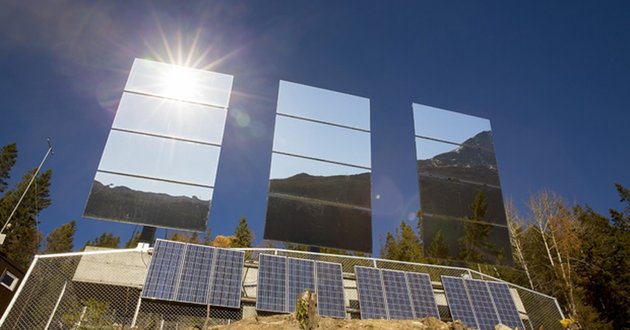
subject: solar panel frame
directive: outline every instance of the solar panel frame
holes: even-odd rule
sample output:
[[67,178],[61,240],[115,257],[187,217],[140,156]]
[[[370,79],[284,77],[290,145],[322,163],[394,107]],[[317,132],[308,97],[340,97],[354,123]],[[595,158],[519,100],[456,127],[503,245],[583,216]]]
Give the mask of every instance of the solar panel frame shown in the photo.
[[465,279],[464,281],[470,300],[475,302],[473,308],[478,325],[481,330],[494,330],[496,325],[500,323],[500,320],[492,298],[485,281],[472,279]]
[[259,254],[259,261],[256,300],[256,310],[261,311],[283,313],[287,313],[287,266],[286,257],[266,254]]
[[316,291],[315,284],[315,262],[311,260],[292,258],[287,258],[288,276],[287,280],[288,284],[287,295],[287,312],[294,312],[296,309],[297,296],[301,293],[306,290]]
[[355,270],[357,291],[360,309],[361,319],[388,319],[389,315],[388,314],[384,288],[380,269],[360,266],[355,266]]
[[381,275],[388,316],[389,319],[414,319],[414,312],[413,303],[409,292],[409,288],[406,277],[405,272],[401,271],[381,269]]
[[240,308],[240,304],[242,281],[244,262],[244,251],[240,251],[224,249],[215,249],[209,293],[208,294],[208,305],[232,308]]
[[177,295],[174,300],[191,303],[200,304],[208,304],[208,294],[212,270],[213,261],[216,249],[198,245],[187,245],[186,251],[182,265],[182,270],[179,278]]
[[478,324],[473,309],[473,307],[470,301],[463,278],[442,275],[441,277],[449,309],[453,320],[461,320],[467,327],[478,328]]
[[173,300],[177,290],[179,276],[181,272],[181,266],[186,247],[186,244],[162,240],[157,240],[153,252],[153,254],[145,282],[143,287],[142,296],[144,298],[167,300]]
[[495,304],[496,309],[500,319],[503,324],[513,329],[517,327],[520,329],[525,329],[524,325],[521,319],[517,308],[509,288],[507,284],[498,282],[489,281],[487,282],[488,289]]
[[415,318],[422,318],[431,316],[440,319],[440,316],[432,286],[430,276],[424,273],[405,272],[410,295],[412,300]]
[[318,311],[319,315],[336,318],[344,318],[346,317],[342,267],[340,263],[331,263],[318,261],[316,264],[316,273],[315,277],[316,285]]

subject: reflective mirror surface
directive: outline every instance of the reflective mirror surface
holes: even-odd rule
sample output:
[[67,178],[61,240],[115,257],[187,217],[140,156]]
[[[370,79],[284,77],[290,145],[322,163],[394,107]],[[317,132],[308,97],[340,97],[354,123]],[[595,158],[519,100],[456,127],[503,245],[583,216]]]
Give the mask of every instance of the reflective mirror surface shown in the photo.
[[[475,145],[470,144],[461,146],[416,137],[417,170],[420,175],[427,175],[436,176],[445,179],[453,179],[497,186],[499,186],[499,179],[496,161],[494,153],[492,149],[488,149],[488,145],[480,143]],[[490,139],[489,134],[481,133],[479,136]]]
[[331,247],[347,250],[372,252],[371,234],[371,211],[367,209],[337,206],[333,204],[311,200],[306,200],[296,197],[286,196],[281,197],[272,194],[268,196],[267,216],[265,227],[265,239],[293,242],[312,246]]
[[366,132],[342,128],[334,126],[281,116],[276,116],[275,135],[273,147],[273,151],[276,151],[309,157],[352,165],[366,167],[370,167],[371,161],[370,136],[369,132]]
[[233,78],[229,75],[189,68],[141,59],[135,59],[124,90],[129,91],[196,103],[216,106],[225,108],[228,107]]
[[213,194],[232,83],[232,76],[145,60],[136,59],[132,68],[101,158],[84,213],[84,217],[176,229],[205,231]]
[[413,103],[415,133],[417,136],[428,137],[454,143],[460,144],[482,132],[487,131],[491,131],[490,121],[486,119],[450,111]]
[[204,231],[206,224],[213,192],[214,189],[160,181],[145,179],[113,174],[97,172],[84,213],[86,217],[140,224],[150,224],[158,227],[184,229]]
[[106,145],[98,168],[99,170],[174,181],[186,183],[214,186],[220,148],[215,146],[155,137],[145,135],[112,130]]
[[[430,216],[422,216],[426,247],[441,245],[435,238],[441,233],[444,244],[448,250],[448,256],[453,259],[464,260],[464,253],[470,253],[474,254],[485,263],[496,263],[505,264],[511,262],[511,248],[508,229],[504,226],[488,225],[463,221],[451,218]],[[471,232],[485,232],[486,236],[478,241],[470,240],[466,238],[466,231]]]
[[420,204],[423,217],[423,234],[426,252],[431,250],[431,244],[439,230],[447,241],[451,258],[472,260],[470,256],[461,255],[459,244],[475,231],[473,224],[477,226],[477,232],[486,230],[491,233],[478,242],[481,250],[483,250],[484,242],[491,242],[498,250],[505,251],[498,255],[493,251],[481,251],[476,256],[482,255],[485,262],[512,263],[509,238],[506,226],[506,217],[494,149],[493,137],[489,120],[485,119],[413,103],[418,182],[420,193]]
[[271,167],[265,234],[266,239],[357,251],[372,252],[371,213],[371,150],[369,126],[369,100],[363,98],[282,81],[279,90]]
[[124,93],[120,102],[112,128],[115,128],[157,135],[220,145],[222,141],[227,110],[155,97],[130,93]]
[[469,219],[473,216],[471,209],[475,203],[475,199],[482,195],[488,205],[486,210],[483,215],[477,215],[477,221],[481,221],[502,224],[506,224],[506,219],[501,190],[498,188],[476,184],[468,183],[425,176],[420,176],[421,194],[421,211],[426,214],[443,215]]
[[[277,154],[272,154],[270,193],[277,195],[287,195],[304,198],[315,199],[343,204],[370,208],[370,172],[366,170],[324,162]],[[279,173],[287,173],[278,177]]]
[[370,108],[369,99],[314,87],[284,81],[280,81],[277,109],[277,114],[285,114],[307,119],[311,119],[344,126],[366,130],[370,131]]

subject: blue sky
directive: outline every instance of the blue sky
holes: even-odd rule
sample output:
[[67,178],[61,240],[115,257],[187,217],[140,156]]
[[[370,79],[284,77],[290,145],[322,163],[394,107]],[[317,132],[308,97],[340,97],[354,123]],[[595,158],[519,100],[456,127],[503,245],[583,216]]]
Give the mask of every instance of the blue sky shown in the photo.
[[53,170],[52,205],[39,216],[44,233],[72,219],[78,219],[77,246],[107,230],[121,235],[124,242],[131,234],[133,226],[80,218],[130,68],[135,57],[189,63],[197,67],[234,75],[234,90],[224,136],[222,152],[214,194],[214,205],[209,223],[214,235],[231,233],[242,215],[247,217],[258,238],[262,239],[275,100],[280,79],[369,98],[371,109],[373,192],[373,226],[376,238],[416,212],[419,204],[415,177],[412,102],[486,118],[491,121],[504,196],[522,207],[530,194],[544,188],[555,190],[571,202],[587,203],[602,213],[610,207],[620,207],[613,185],[615,181],[630,187],[628,142],[630,138],[630,3],[623,1],[576,2],[564,1],[507,4],[503,2],[343,1],[219,1],[155,2],[137,1],[49,2],[0,0],[0,95],[3,99],[0,144],[16,141],[21,152],[13,174],[16,181],[26,169],[36,166],[46,151],[45,137],[52,136],[56,151],[44,166]]

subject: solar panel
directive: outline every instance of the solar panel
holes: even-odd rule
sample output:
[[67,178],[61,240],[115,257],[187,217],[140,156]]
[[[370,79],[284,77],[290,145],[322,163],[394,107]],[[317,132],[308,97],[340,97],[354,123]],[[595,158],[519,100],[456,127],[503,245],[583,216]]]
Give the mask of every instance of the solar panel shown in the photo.
[[381,271],[388,313],[389,319],[414,319],[414,313],[405,274],[406,273],[401,271],[387,270],[383,269]]
[[186,249],[185,257],[183,262],[176,300],[183,302],[187,302],[201,304],[207,304],[208,300],[209,283],[212,269],[213,258],[215,249],[197,245],[188,245]]
[[310,290],[315,292],[315,270],[314,261],[302,259],[288,258],[288,286],[287,309],[290,312],[295,312],[296,306],[297,296],[305,290]]
[[341,264],[338,263],[316,262],[316,286],[318,305],[318,311],[320,315],[324,316],[342,318],[346,317],[344,295],[343,280]]
[[175,292],[177,288],[177,283],[180,272],[181,264],[186,246],[185,244],[161,240],[158,240],[156,243],[146,279],[144,285],[142,294],[144,298],[148,298],[168,300],[173,300]]
[[465,279],[464,281],[470,300],[474,302],[473,310],[476,316],[477,322],[481,330],[494,330],[496,325],[500,322],[491,296],[485,281],[468,279]]
[[380,270],[375,268],[355,266],[355,271],[357,282],[357,288],[360,308],[361,318],[364,319],[387,319],[388,317],[382,280]]
[[260,254],[259,258],[258,279],[256,303],[256,309],[260,311],[278,312],[282,313],[287,312],[286,304],[287,302],[287,285],[286,280],[287,276],[286,257],[263,254]]
[[466,326],[474,328],[478,327],[474,312],[473,311],[471,303],[469,299],[463,279],[458,277],[441,276],[443,285],[447,300],[448,306],[451,312],[452,320],[461,320]]
[[411,296],[414,310],[414,314],[416,318],[422,318],[432,316],[439,319],[440,317],[433,291],[429,274],[407,272],[406,275],[409,291]]
[[215,254],[211,279],[211,286],[208,301],[210,305],[234,308],[240,308],[242,274],[244,263],[244,252],[225,249],[215,249]]
[[520,329],[525,329],[520,317],[509,288],[506,283],[494,282],[486,282],[491,295],[495,304],[501,323],[513,329],[517,327]]

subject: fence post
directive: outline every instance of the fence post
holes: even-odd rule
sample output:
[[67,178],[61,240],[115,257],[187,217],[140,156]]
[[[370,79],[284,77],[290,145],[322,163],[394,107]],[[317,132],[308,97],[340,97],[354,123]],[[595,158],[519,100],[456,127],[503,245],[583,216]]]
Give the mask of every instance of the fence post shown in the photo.
[[65,292],[67,284],[67,281],[65,281],[60,294],[52,311],[50,316],[44,329],[47,330],[48,330],[49,326],[53,319],[59,305]]
[[33,269],[39,259],[39,255],[36,255],[33,260],[25,276],[22,280],[22,282],[19,286],[14,295],[5,312],[0,320],[0,326],[1,328],[4,323],[8,315],[11,311],[15,303],[24,287],[25,284],[28,280],[29,279]]
[[134,313],[134,315],[132,319],[131,328],[135,327],[141,304],[142,298],[142,292],[141,292],[138,298],[137,306],[136,307]]

